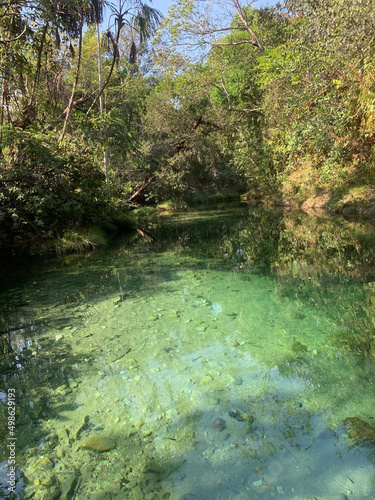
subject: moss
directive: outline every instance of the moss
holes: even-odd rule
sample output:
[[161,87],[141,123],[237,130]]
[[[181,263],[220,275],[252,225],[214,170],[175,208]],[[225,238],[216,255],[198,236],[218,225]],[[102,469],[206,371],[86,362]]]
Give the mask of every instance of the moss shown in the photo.
[[364,329],[365,330],[360,332],[350,331],[341,331],[331,335],[330,338],[330,343],[335,346],[338,346],[342,348],[351,350],[361,354],[375,356],[375,339],[373,331]]
[[347,417],[344,422],[346,428],[348,432],[349,437],[358,445],[367,443],[371,445],[375,445],[375,428],[365,421],[358,417]]

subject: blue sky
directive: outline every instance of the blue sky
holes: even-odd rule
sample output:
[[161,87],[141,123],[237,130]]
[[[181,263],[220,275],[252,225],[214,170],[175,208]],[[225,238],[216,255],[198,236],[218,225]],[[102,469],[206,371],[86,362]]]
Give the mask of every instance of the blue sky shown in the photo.
[[[172,4],[174,0],[146,0],[146,3],[157,9],[161,11],[161,12],[165,17],[168,13],[168,7]],[[280,0],[254,0],[253,6],[257,8],[267,6],[273,6],[277,4]],[[105,12],[104,20],[102,24],[102,28],[106,29],[108,27],[109,19],[109,8]]]
[[[162,15],[166,15],[168,11],[168,6],[173,3],[173,0],[153,0],[151,5],[159,10],[164,14]],[[276,4],[278,0],[259,0],[255,2],[254,2],[253,6],[256,7],[271,6],[276,5]]]

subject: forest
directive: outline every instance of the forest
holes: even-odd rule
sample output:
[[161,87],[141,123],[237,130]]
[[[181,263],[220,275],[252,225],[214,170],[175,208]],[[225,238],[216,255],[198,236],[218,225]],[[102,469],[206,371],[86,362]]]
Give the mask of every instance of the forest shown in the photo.
[[171,0],[167,14],[161,14],[161,0],[0,0],[0,375],[0,499],[17,500],[237,500],[283,498],[287,500],[375,500],[375,1],[369,0],[285,0],[275,6],[262,6],[267,0]]
[[1,92],[0,131],[0,251],[62,252],[98,245],[110,232],[129,227],[140,227],[149,210],[187,207],[228,200],[244,200],[248,203],[300,207],[323,207],[345,214],[374,215],[375,105],[375,8],[373,0],[288,0],[274,7],[257,8],[255,1],[226,0],[217,4],[194,0],[175,0],[164,19],[156,4],[148,5],[139,0],[107,2],[100,0],[8,0],[0,4],[0,78]]

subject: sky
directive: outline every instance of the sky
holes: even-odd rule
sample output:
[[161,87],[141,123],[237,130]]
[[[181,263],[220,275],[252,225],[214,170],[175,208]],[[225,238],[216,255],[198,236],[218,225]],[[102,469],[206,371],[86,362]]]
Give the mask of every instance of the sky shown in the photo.
[[[145,4],[146,3],[155,8],[159,10],[165,17],[168,13],[168,8],[173,2],[173,0],[146,0]],[[273,6],[277,4],[280,0],[254,0],[253,6],[257,8],[267,6]],[[102,25],[103,28],[107,28],[110,23],[109,16],[109,10],[105,11],[105,16]],[[241,4],[246,4],[245,0],[243,3]],[[250,3],[250,0],[247,1]]]
[[[173,0],[153,0],[151,5],[155,8],[161,11],[163,15],[167,15],[169,5],[173,3]],[[280,1],[278,0],[258,0],[254,2],[253,6],[255,7],[272,6],[276,5],[277,1]]]
[[[152,7],[158,9],[165,17],[168,13],[168,9],[169,5],[173,4],[174,0],[145,0],[145,2]],[[252,4],[255,8],[258,8],[268,6],[273,6],[277,4],[281,0],[254,0]],[[103,29],[107,29],[112,22],[109,18],[109,9],[107,9],[104,15],[104,19],[102,25],[101,25]],[[240,3],[244,5],[251,2],[251,0],[245,0]]]

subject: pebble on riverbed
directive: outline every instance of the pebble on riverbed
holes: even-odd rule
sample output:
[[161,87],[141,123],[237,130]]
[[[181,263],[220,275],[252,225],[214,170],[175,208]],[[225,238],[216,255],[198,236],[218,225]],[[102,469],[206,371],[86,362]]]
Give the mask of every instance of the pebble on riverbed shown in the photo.
[[96,436],[98,437],[93,437],[85,439],[78,449],[87,449],[99,452],[103,452],[108,451],[116,447],[116,442],[110,438],[106,437]]
[[228,413],[230,417],[236,420],[236,421],[243,422],[248,421],[251,425],[254,421],[254,417],[246,413],[241,410],[230,410]]
[[215,419],[212,424],[212,428],[220,432],[226,429],[226,423],[224,419],[219,417]]

